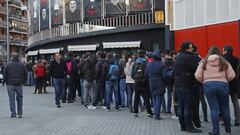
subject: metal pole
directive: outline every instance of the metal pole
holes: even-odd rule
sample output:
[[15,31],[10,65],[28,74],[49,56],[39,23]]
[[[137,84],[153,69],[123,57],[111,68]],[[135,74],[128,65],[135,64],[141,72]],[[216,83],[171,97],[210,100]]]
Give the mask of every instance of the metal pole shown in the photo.
[[7,5],[7,64],[10,60],[10,52],[9,39],[9,1],[7,0],[6,3],[7,1],[6,7]]

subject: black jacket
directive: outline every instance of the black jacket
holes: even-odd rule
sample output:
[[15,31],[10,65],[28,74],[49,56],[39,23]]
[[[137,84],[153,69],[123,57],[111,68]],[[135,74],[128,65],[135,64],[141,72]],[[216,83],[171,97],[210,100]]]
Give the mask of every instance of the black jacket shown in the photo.
[[104,82],[106,78],[105,77],[103,73],[103,68],[104,64],[108,61],[104,60],[99,60],[96,65],[95,72],[97,81]]
[[4,70],[4,78],[7,85],[11,85],[15,86],[22,85],[27,79],[27,72],[26,68],[24,64],[18,61],[13,61],[15,62],[12,62],[6,65],[5,69]]
[[186,51],[182,51],[177,55],[176,60],[174,65],[175,81],[175,86],[186,87],[191,87],[195,80],[194,74],[198,66],[198,62],[196,60],[195,62],[194,54],[190,52]]
[[95,70],[95,66],[94,62],[93,62],[88,58],[84,60],[83,60],[81,64],[80,62],[80,71],[82,75],[84,81],[85,80],[91,82],[93,82],[96,78]]
[[[239,59],[231,54],[225,54],[223,57],[229,62],[233,69],[235,73],[237,72],[237,68]],[[235,79],[229,82],[230,93],[234,93],[238,92],[238,89],[237,80],[235,77]]]
[[51,77],[52,76],[53,78],[57,78],[64,79],[66,77],[67,69],[65,61],[61,60],[59,64],[56,60],[55,60],[51,62],[50,65],[49,73]]

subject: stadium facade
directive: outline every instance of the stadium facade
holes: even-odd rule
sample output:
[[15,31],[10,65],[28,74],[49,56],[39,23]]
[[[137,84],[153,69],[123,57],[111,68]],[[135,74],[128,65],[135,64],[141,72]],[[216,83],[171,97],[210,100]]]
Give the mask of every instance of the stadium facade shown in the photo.
[[165,0],[31,0],[29,3],[29,37],[27,53],[28,56],[43,55],[51,54],[61,50],[76,51],[80,52],[83,51],[93,51],[104,50],[109,51],[128,50],[135,51],[140,48],[151,51],[153,50],[166,49],[173,49],[174,47],[172,40],[173,33],[169,31],[169,27],[165,25]]

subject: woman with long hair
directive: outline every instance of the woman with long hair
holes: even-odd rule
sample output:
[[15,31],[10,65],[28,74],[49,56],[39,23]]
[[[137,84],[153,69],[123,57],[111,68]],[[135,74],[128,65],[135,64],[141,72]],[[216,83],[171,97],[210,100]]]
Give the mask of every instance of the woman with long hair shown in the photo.
[[203,83],[204,93],[206,95],[211,112],[211,118],[213,127],[213,131],[208,134],[213,135],[218,135],[220,134],[219,121],[219,113],[222,115],[225,127],[225,131],[227,134],[231,134],[230,116],[229,101],[229,89],[228,82],[234,79],[235,77],[235,73],[232,68],[230,64],[221,56],[219,48],[212,46],[209,50],[207,55],[205,58],[199,65],[196,72],[195,71],[195,76],[197,80]]

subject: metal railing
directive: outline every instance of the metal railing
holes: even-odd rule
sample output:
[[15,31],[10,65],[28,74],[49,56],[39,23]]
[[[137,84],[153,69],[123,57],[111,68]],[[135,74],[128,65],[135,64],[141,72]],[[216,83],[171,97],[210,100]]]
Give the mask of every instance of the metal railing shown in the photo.
[[[78,22],[78,23],[62,25],[51,29],[44,30],[30,36],[28,41],[28,45],[44,40],[51,39],[57,37],[67,36],[72,35],[83,33],[93,32],[98,31],[112,29],[119,27],[125,27],[141,25],[146,25],[150,24],[159,23],[159,19],[157,22],[155,19],[156,14],[150,13],[145,13],[143,14],[139,14],[124,16],[113,17],[89,21],[86,21],[83,23]],[[164,24],[164,19],[160,21]]]
[[3,13],[7,14],[7,8],[5,7],[0,6],[0,12]]
[[6,28],[7,26],[7,22],[5,21],[1,21],[0,23],[0,27],[2,27]]
[[7,40],[7,36],[5,35],[0,35],[0,40],[2,41],[6,41]]

